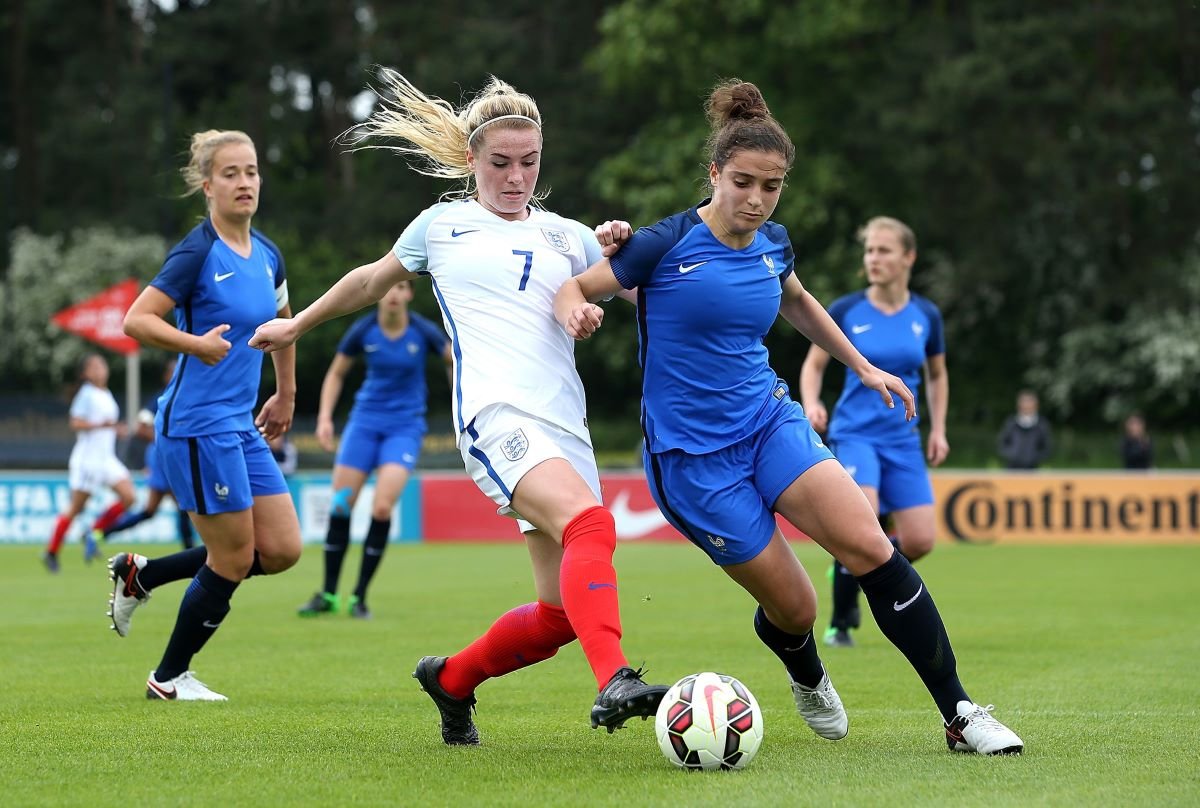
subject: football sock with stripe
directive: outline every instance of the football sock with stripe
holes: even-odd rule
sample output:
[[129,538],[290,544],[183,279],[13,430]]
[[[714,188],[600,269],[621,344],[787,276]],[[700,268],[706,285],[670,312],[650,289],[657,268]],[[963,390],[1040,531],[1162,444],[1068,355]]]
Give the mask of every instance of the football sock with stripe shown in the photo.
[[350,525],[350,516],[334,514],[330,516],[324,548],[324,593],[333,594],[337,592],[340,574],[349,543]]
[[754,613],[754,626],[757,636],[783,663],[794,681],[806,687],[814,688],[820,683],[824,670],[818,654],[811,628],[805,635],[792,635],[775,626],[768,618],[760,605]]
[[381,561],[387,546],[391,523],[391,519],[381,520],[373,518],[364,541],[363,552],[358,581],[354,593],[361,604],[365,604],[367,590]]
[[439,683],[454,698],[464,698],[473,693],[477,686],[487,679],[497,677],[553,657],[559,648],[575,639],[575,634],[564,610],[560,607],[538,601],[516,607],[498,618],[488,631],[460,652],[448,658],[439,676]]
[[921,678],[947,723],[957,714],[957,701],[970,700],[957,677],[955,656],[937,607],[919,575],[903,555],[895,550],[888,562],[858,578],[880,630],[905,656]]
[[560,573],[560,594],[564,608],[600,688],[604,686],[618,669],[627,665],[621,646],[621,630],[616,573],[612,561],[616,545],[615,521],[611,513],[602,506],[593,506],[577,515],[563,530],[562,544],[564,549]]
[[219,576],[209,566],[202,566],[184,594],[174,628],[161,661],[155,673],[155,680],[165,682],[187,671],[194,655],[200,651],[219,626],[230,610],[230,600],[239,583]]

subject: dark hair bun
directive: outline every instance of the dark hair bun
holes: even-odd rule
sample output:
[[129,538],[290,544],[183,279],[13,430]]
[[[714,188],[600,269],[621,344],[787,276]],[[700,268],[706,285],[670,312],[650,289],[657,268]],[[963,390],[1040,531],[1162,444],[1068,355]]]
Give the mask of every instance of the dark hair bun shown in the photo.
[[706,105],[706,113],[713,128],[719,128],[732,120],[744,120],[765,119],[770,117],[770,112],[763,96],[755,84],[731,78],[714,88]]

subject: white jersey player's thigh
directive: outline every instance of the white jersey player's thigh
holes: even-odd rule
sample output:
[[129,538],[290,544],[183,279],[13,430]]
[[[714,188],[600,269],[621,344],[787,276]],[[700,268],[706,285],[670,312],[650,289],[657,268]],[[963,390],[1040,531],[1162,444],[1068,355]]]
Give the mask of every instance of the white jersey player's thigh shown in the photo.
[[498,506],[496,513],[516,518],[523,533],[535,527],[515,513],[511,507],[512,493],[517,484],[526,473],[544,461],[554,458],[566,459],[596,496],[598,502],[602,501],[598,470],[591,445],[576,435],[507,405],[491,405],[482,410],[460,437],[459,448],[467,471],[480,489]]

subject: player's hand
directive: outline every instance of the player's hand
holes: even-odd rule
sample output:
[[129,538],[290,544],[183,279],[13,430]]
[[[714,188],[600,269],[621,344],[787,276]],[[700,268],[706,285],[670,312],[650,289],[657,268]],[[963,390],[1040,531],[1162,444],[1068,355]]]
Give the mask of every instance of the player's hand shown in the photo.
[[607,258],[613,255],[632,237],[633,229],[629,223],[621,220],[609,220],[596,227],[594,232],[600,244],[603,257]]
[[824,435],[828,426],[828,410],[822,402],[818,401],[810,405],[805,405],[803,409],[813,429],[819,434]]
[[604,310],[595,304],[584,302],[571,310],[565,329],[568,335],[577,340],[584,340],[592,336],[602,323],[604,314]]
[[294,412],[294,397],[286,397],[276,393],[269,398],[264,404],[255,420],[255,426],[267,441],[280,437],[290,429]]
[[124,439],[128,433],[127,424],[123,421],[117,421],[114,425],[116,435],[118,439]]
[[319,420],[316,427],[315,434],[319,444],[325,452],[333,452],[336,447],[334,436],[334,427],[331,420]]
[[200,338],[200,342],[197,350],[192,353],[205,364],[210,366],[217,365],[229,352],[232,344],[222,336],[232,327],[228,324],[221,324],[211,329]]
[[916,413],[914,396],[905,383],[899,378],[893,375],[882,371],[868,364],[866,369],[858,371],[858,375],[864,386],[877,391],[886,405],[890,408],[894,408],[895,404],[893,394],[899,396],[904,406],[905,420],[910,422]]
[[293,318],[276,318],[257,327],[254,334],[249,341],[250,346],[269,353],[286,348],[293,344],[298,338]]
[[936,467],[947,459],[950,449],[949,445],[944,433],[931,431],[928,438],[927,447],[927,459],[930,465]]

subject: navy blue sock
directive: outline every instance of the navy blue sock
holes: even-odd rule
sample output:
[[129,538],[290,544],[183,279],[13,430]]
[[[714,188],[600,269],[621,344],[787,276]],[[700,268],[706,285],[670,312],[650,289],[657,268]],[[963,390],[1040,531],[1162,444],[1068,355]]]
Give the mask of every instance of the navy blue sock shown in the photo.
[[144,510],[133,512],[126,512],[104,531],[104,538],[107,539],[113,534],[135,526],[148,519],[153,515]]
[[184,594],[174,628],[161,661],[155,672],[155,680],[165,682],[187,671],[192,659],[202,648],[218,627],[230,610],[230,600],[239,583],[222,577],[207,566],[202,566]]
[[266,575],[270,574],[263,568],[258,550],[254,550],[252,565],[245,577],[248,578],[258,576]]
[[335,514],[330,516],[326,539],[324,546],[324,592],[332,595],[337,592],[340,573],[349,542],[350,526],[350,517],[346,515],[339,515]]
[[833,563],[832,588],[832,612],[830,624],[832,628],[843,630],[858,628],[860,624],[860,611],[858,607],[858,597],[860,589],[857,579],[839,562],[835,559]]
[[824,674],[824,670],[818,654],[811,629],[804,635],[795,635],[787,633],[770,622],[760,605],[754,614],[754,628],[759,638],[784,664],[794,681],[806,687],[813,688],[819,684]]
[[365,604],[367,589],[381,561],[387,546],[391,519],[382,520],[372,519],[367,535],[364,542],[363,554],[358,582],[354,593],[360,603]]
[[937,607],[919,575],[899,551],[894,551],[888,562],[858,578],[877,623],[882,632],[905,656],[921,678],[947,722],[956,715],[958,700],[970,700],[957,677],[955,656]]
[[177,553],[149,560],[146,565],[138,574],[138,581],[146,590],[151,590],[163,584],[178,580],[193,578],[204,564],[207,558],[207,549],[201,545]]

